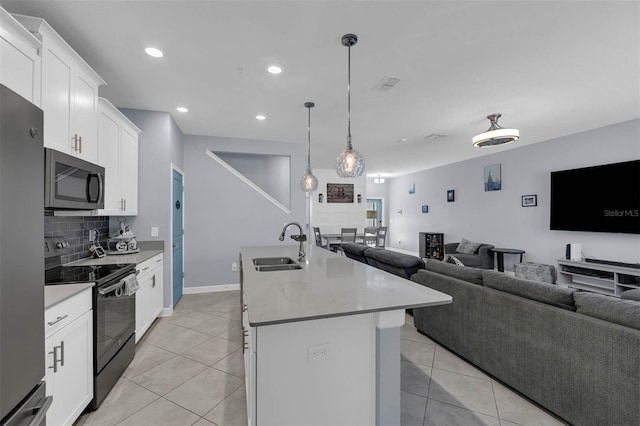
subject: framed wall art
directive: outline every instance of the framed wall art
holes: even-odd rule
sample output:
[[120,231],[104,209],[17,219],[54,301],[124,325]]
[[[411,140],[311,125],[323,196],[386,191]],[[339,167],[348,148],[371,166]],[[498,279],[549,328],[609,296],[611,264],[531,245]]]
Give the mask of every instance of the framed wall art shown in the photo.
[[447,193],[447,202],[454,202],[455,200],[455,190],[448,190]]
[[327,183],[327,203],[354,203],[354,184]]
[[532,207],[537,206],[537,197],[536,193],[531,195],[522,195],[521,199],[521,203],[522,207]]
[[501,190],[502,181],[501,178],[501,164],[493,164],[495,165],[484,166],[484,188],[485,192],[490,191],[496,191]]

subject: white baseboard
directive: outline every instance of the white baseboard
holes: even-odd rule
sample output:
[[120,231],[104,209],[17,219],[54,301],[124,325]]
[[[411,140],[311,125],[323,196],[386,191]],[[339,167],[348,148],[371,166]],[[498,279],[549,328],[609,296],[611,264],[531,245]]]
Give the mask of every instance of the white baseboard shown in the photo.
[[206,286],[188,287],[183,287],[183,294],[194,294],[225,291],[239,290],[241,285],[237,284],[217,285]]
[[159,315],[160,317],[164,317],[171,316],[173,313],[173,307],[169,307],[167,308],[163,308]]

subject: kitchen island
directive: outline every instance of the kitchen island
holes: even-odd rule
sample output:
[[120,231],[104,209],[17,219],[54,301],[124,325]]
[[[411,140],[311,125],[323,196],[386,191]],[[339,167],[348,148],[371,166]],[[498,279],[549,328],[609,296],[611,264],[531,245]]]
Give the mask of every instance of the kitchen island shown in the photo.
[[[241,272],[241,300],[242,304],[248,425],[354,425],[359,424],[400,425],[400,328],[405,322],[405,309],[452,303],[450,296],[315,246],[310,246],[304,259],[298,261],[298,246],[243,247],[240,252]],[[274,263],[277,258],[292,259],[293,263],[283,262],[280,267],[256,267],[253,259],[266,259],[261,263]]]

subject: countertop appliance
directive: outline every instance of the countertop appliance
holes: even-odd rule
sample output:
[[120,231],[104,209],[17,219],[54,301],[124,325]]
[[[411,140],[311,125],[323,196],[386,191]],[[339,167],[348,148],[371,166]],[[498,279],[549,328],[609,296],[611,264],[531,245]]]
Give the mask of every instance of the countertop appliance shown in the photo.
[[93,351],[94,397],[89,407],[92,411],[98,408],[134,357],[135,353],[135,291],[131,294],[126,290],[136,273],[135,264],[113,264],[94,266],[86,266],[60,265],[60,259],[67,249],[64,240],[60,237],[45,238],[45,252],[46,260],[45,285],[50,285],[95,282],[92,292],[93,324]]
[[43,144],[43,112],[38,108],[5,86],[0,85],[0,304],[0,420],[2,426],[29,424],[44,424],[46,413],[52,401],[52,397],[45,397],[45,365],[44,332],[44,262],[42,246],[42,237],[44,233],[43,206],[43,166],[44,157]]
[[45,148],[45,208],[55,210],[92,210],[104,208],[104,186],[105,168],[100,166],[52,149]]

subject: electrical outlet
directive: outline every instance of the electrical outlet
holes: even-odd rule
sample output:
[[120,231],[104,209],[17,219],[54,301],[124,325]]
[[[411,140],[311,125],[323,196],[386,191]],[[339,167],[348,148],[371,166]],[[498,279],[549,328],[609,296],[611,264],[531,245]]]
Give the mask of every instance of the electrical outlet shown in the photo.
[[96,237],[96,231],[92,229],[93,230],[89,230],[89,236],[88,241],[93,242],[95,241]]
[[236,272],[238,270],[238,266],[236,262],[233,262],[231,268],[232,272]]
[[151,237],[158,237],[159,235],[159,231],[158,227],[151,227]]
[[331,344],[327,343],[326,344],[314,345],[308,346],[308,361],[313,361],[330,359],[332,353],[331,348]]

